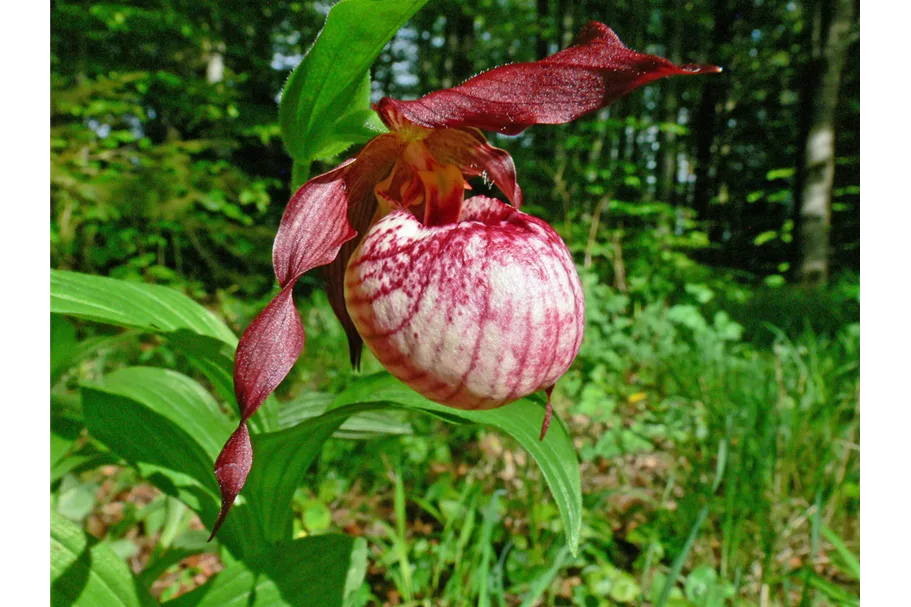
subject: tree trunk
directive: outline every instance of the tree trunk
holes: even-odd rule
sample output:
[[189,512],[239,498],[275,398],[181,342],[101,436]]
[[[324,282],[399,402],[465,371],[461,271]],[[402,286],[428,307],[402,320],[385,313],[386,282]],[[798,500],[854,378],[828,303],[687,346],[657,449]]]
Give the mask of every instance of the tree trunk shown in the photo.
[[445,71],[446,75],[443,83],[445,88],[455,86],[472,76],[473,68],[470,53],[473,46],[474,19],[472,15],[466,13],[464,8],[455,4],[453,10],[447,17],[446,29],[447,33],[447,56],[445,62]]
[[539,61],[549,55],[549,45],[550,41],[546,35],[547,26],[550,19],[550,15],[549,0],[536,0],[536,6],[538,26],[536,38],[536,57]]
[[[673,204],[675,200],[677,165],[677,155],[676,134],[670,127],[662,134],[661,145],[661,158],[660,171],[657,192],[657,199],[663,202]],[[682,17],[679,11],[669,10],[665,13],[666,24],[665,33],[669,38],[667,58],[676,63],[680,63],[680,51],[682,39]],[[677,79],[669,78],[663,84],[663,96],[662,121],[668,127],[677,123],[678,104],[677,99]]]
[[[710,238],[714,241],[720,232],[717,218],[710,205],[715,189],[711,168],[717,125],[717,110],[725,101],[727,85],[724,76],[705,79],[702,97],[694,122],[696,142],[696,160],[693,205],[700,219],[709,223]],[[709,56],[712,61],[722,61],[721,47],[730,40],[730,34],[735,14],[728,5],[727,0],[716,0],[712,3],[715,20]]]
[[804,152],[798,172],[796,215],[798,249],[797,278],[806,285],[825,284],[829,274],[829,250],[831,219],[831,202],[834,176],[836,112],[842,75],[854,10],[854,0],[820,0],[812,5],[814,15],[813,58],[810,65],[811,86],[804,90],[807,96],[806,133]]

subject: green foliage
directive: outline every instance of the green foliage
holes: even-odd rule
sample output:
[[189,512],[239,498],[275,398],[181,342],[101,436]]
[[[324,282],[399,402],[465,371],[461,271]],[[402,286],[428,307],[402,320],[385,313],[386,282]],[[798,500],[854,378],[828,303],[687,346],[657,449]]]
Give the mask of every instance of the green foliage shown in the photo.
[[446,421],[454,420],[458,423],[467,421],[492,427],[511,436],[533,457],[540,467],[564,521],[564,528],[569,549],[575,554],[578,549],[580,528],[582,523],[580,482],[577,458],[569,435],[564,425],[558,419],[554,421],[544,440],[539,439],[544,403],[532,397],[519,400],[507,406],[485,411],[465,411],[436,404],[418,395],[385,373],[366,377],[354,383],[336,398],[334,406],[358,402],[370,402],[418,409],[433,414]]
[[[839,275],[827,289],[806,290],[788,283],[793,265],[800,105],[811,15],[807,3],[761,3],[737,18],[723,41],[712,34],[735,7],[726,1],[708,4],[519,2],[468,4],[443,0],[418,13],[423,1],[315,3],[283,1],[225,7],[215,3],[54,3],[52,11],[51,256],[52,270],[51,369],[52,594],[59,604],[105,605],[115,588],[119,604],[150,604],[149,587],[159,600],[179,604],[336,604],[533,605],[758,605],[761,586],[772,604],[855,605],[859,603],[859,277],[859,63],[851,51],[839,118],[831,248]],[[412,98],[505,62],[530,60],[561,47],[587,19],[605,20],[633,48],[727,67],[710,122],[700,108],[712,84],[686,80],[656,83],[585,120],[490,140],[514,156],[529,211],[554,223],[576,256],[587,295],[586,337],[579,359],[555,391],[555,407],[565,418],[538,444],[542,404],[533,398],[495,412],[469,414],[432,405],[393,382],[369,356],[361,380],[349,370],[342,332],[314,278],[301,281],[308,357],[252,420],[257,464],[217,543],[204,544],[218,504],[211,463],[236,420],[231,374],[236,336],[274,288],[269,250],[289,189],[318,163],[383,130],[368,105],[382,94]],[[696,155],[711,130],[711,167],[701,173]],[[187,564],[203,557],[216,559],[215,569]]]
[[126,564],[107,544],[92,541],[77,525],[58,515],[51,514],[51,571],[52,605],[68,605],[100,607],[147,606],[156,604],[149,592],[137,584]]
[[[426,411],[448,420],[480,422],[511,434],[537,459],[563,513],[569,546],[576,549],[581,521],[581,497],[578,467],[567,431],[556,420],[545,441],[538,441],[538,424],[544,413],[540,403],[523,400],[505,408],[485,412],[455,411],[423,399],[388,376],[372,376],[355,383],[338,395],[324,413],[306,418],[283,431],[253,434],[257,463],[239,503],[221,531],[220,543],[247,566],[228,567],[209,588],[186,595],[216,602],[246,586],[256,577],[245,568],[296,550],[287,544],[293,525],[292,499],[301,479],[319,453],[321,445],[350,415],[393,405]],[[130,367],[107,374],[102,380],[83,385],[81,399],[86,428],[92,437],[140,472],[141,477],[198,512],[204,520],[214,520],[219,506],[218,490],[211,468],[224,440],[232,431],[232,422],[200,384],[179,373],[158,368]],[[52,312],[161,332],[164,336],[183,330],[212,339],[230,339],[208,313],[185,297],[161,287],[125,284],[115,280],[57,272],[52,275]],[[76,518],[86,515],[85,492],[64,482],[57,504]],[[291,575],[287,559],[256,573],[272,580],[284,597],[296,596],[281,576]],[[346,576],[351,547],[349,543],[346,554],[334,563],[324,556],[321,565]],[[120,293],[132,294],[133,307],[121,307],[130,312],[118,313]],[[331,605],[340,603],[341,591],[324,578],[330,593],[337,591],[338,599]]]
[[[243,97],[250,76],[243,74],[243,64],[232,60],[240,49],[220,44],[210,25],[213,16],[221,17],[217,8],[192,5],[94,3],[91,7],[57,1],[54,8],[52,35],[51,181],[52,196],[51,249],[53,266],[167,284],[198,293],[215,282],[225,289],[233,284],[257,292],[269,284],[253,275],[243,280],[251,251],[269,245],[270,231],[258,226],[268,212],[272,197],[284,188],[271,169],[261,173],[245,159],[253,146],[260,157],[270,155],[269,148],[247,134],[264,116],[262,109]],[[227,20],[250,18],[246,10],[226,11]],[[267,22],[277,17],[260,10],[258,18]],[[249,32],[230,39],[242,45]],[[220,75],[206,68],[225,65]],[[269,74],[266,67],[249,84]],[[274,108],[269,110],[268,122],[274,122]],[[259,269],[268,269],[265,259]]]
[[397,0],[379,3],[368,0],[343,0],[330,9],[325,25],[307,58],[291,75],[283,91],[280,113],[282,137],[289,154],[301,168],[295,170],[294,186],[304,183],[311,160],[334,156],[355,143],[362,143],[384,131],[384,127],[370,107],[370,67],[386,43],[428,0]]
[[347,569],[338,565],[350,561],[354,538],[337,535],[324,535],[276,544],[267,552],[248,563],[235,563],[227,567],[209,584],[167,603],[174,607],[216,607],[240,601],[247,605],[259,607],[285,606],[306,607],[318,607],[343,604]]
[[[233,352],[237,339],[224,323],[203,307],[179,293],[156,285],[133,284],[108,278],[57,271],[51,271],[51,312],[119,326],[131,327],[156,333],[169,339],[169,343],[187,357],[188,362],[208,379],[223,398],[230,401],[233,397]],[[269,426],[275,415],[264,412],[257,419]]]

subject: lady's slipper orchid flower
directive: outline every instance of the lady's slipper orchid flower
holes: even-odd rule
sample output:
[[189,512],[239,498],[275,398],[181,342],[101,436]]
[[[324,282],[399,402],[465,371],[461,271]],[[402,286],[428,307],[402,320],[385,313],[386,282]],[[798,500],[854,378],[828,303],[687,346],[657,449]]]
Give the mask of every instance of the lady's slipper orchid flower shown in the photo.
[[[694,65],[676,66],[665,59],[628,50],[608,26],[593,22],[585,26],[572,46],[541,61],[508,65],[485,72],[451,89],[438,91],[411,102],[383,98],[374,107],[390,132],[371,139],[356,157],[304,184],[289,201],[274,242],[273,261],[280,292],[245,331],[236,352],[234,382],[242,420],[216,460],[215,472],[222,494],[222,509],[213,529],[213,537],[247,478],[252,462],[252,448],[246,422],[287,374],[303,350],[305,334],[291,294],[296,280],[316,266],[328,265],[328,295],[333,308],[348,334],[352,364],[358,365],[363,342],[392,374],[432,401],[466,410],[496,408],[539,390],[549,391],[574,360],[583,337],[584,303],[580,282],[567,246],[546,222],[520,212],[522,196],[510,154],[489,145],[480,129],[515,135],[531,125],[564,123],[604,107],[631,90],[661,77],[721,71],[713,66]],[[466,178],[480,175],[498,187],[510,204],[479,195],[465,200]],[[549,397],[541,438],[551,417]]]

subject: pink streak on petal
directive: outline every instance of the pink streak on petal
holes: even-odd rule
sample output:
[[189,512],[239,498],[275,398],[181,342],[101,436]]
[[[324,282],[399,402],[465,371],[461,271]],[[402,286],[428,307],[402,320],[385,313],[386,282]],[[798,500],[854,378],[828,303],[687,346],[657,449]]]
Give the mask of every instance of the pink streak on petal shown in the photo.
[[463,409],[486,409],[498,407],[554,384],[573,361],[581,343],[584,320],[584,303],[581,285],[568,249],[550,226],[499,201],[479,196],[465,200],[461,222],[437,227],[423,226],[407,211],[394,211],[372,227],[351,260],[346,278],[346,300],[349,312],[370,350],[389,371],[419,393],[439,403]]
[[660,57],[639,53],[627,48],[610,28],[601,23],[591,22],[582,29],[573,46],[537,62],[506,65],[483,73],[454,88],[434,92],[413,101],[402,101],[386,98],[380,100],[376,108],[384,122],[392,127],[410,122],[429,128],[456,127],[473,127],[515,135],[533,124],[557,124],[571,121],[583,115],[607,106],[623,95],[653,80],[669,76],[717,72],[721,69],[714,66],[692,65],[678,66]]

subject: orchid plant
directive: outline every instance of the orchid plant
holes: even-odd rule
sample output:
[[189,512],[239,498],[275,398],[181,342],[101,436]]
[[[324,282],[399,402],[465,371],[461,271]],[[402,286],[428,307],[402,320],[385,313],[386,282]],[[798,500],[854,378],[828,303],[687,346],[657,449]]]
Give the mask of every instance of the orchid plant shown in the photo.
[[[540,435],[543,440],[551,417],[550,392],[575,359],[583,337],[584,298],[571,254],[557,233],[545,221],[521,212],[522,194],[513,160],[507,152],[489,145],[482,130],[515,135],[532,125],[565,123],[607,106],[626,93],[659,78],[721,71],[711,65],[676,65],[662,58],[629,50],[609,27],[593,21],[583,28],[572,46],[540,61],[507,65],[482,73],[453,88],[434,92],[410,102],[383,97],[373,108],[389,131],[372,138],[355,157],[306,182],[289,201],[274,243],[273,262],[280,291],[244,332],[235,355],[234,385],[241,421],[216,460],[215,470],[223,505],[211,535],[216,533],[245,482],[254,460],[247,421],[283,380],[304,349],[305,333],[291,293],[297,280],[312,268],[328,266],[328,298],[348,337],[352,365],[358,366],[364,344],[390,373],[431,401],[461,409],[492,409],[543,389],[549,397]],[[478,176],[498,187],[508,202],[484,196],[466,197],[467,179]]]

